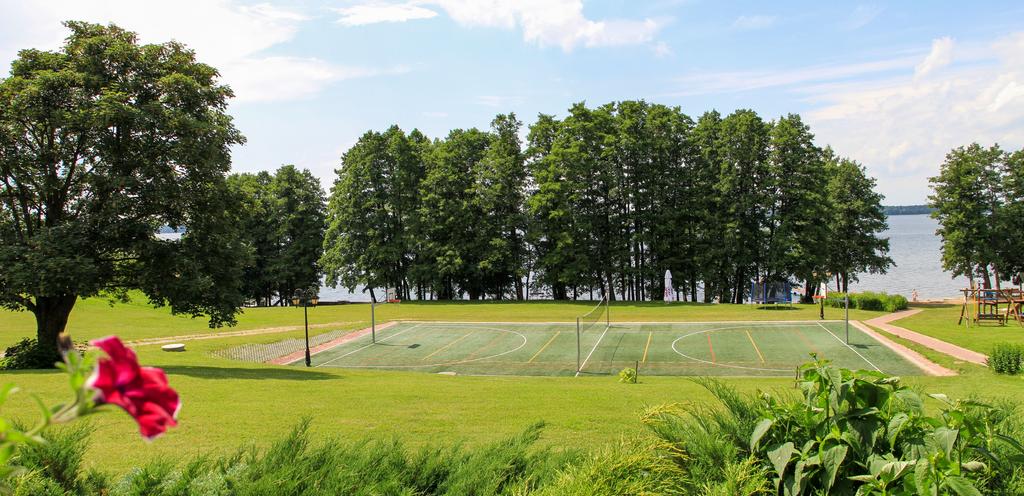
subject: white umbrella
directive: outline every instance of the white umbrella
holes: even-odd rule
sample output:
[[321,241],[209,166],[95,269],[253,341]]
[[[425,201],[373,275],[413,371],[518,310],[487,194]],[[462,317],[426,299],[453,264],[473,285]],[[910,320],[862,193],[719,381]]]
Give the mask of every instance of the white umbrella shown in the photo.
[[673,300],[673,295],[672,276],[670,270],[666,270],[665,274],[664,285],[664,300],[667,304]]

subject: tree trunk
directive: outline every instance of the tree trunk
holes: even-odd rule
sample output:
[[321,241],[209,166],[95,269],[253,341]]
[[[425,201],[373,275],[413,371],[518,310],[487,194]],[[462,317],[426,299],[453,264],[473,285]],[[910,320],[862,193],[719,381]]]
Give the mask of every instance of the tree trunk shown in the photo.
[[49,366],[53,367],[61,358],[58,348],[58,335],[64,331],[70,314],[77,300],[77,295],[61,295],[49,297],[39,297],[35,299],[33,311],[37,322],[37,339],[39,348],[50,356]]

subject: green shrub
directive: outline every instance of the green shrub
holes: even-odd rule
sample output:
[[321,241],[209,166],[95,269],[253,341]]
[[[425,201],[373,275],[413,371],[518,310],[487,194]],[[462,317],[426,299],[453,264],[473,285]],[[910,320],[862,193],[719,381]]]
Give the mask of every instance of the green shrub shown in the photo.
[[619,372],[619,382],[622,383],[637,384],[637,373],[636,369],[627,367],[623,369]]
[[0,369],[11,370],[36,369],[51,369],[55,367],[55,359],[50,353],[41,349],[35,339],[31,338],[25,338],[6,349],[4,353],[4,357],[0,360]]
[[772,494],[882,494],[906,496],[921,494],[1016,494],[1021,487],[1024,446],[1018,441],[1024,433],[1014,405],[990,405],[974,400],[954,401],[941,394],[928,395],[942,404],[935,415],[926,414],[921,394],[880,373],[839,369],[822,360],[801,367],[800,398],[764,394],[747,399],[716,381],[701,381],[726,408],[717,410],[705,406],[657,409],[645,419],[656,434],[670,444],[692,479],[704,483],[688,492],[710,494],[757,494],[773,484]]
[[[893,312],[905,310],[909,307],[909,302],[903,295],[891,295],[886,293],[876,292],[849,293],[849,304],[851,309]],[[825,301],[825,305],[837,308],[845,308],[844,293],[830,293],[828,297]]]
[[987,360],[989,366],[994,372],[1002,374],[1017,374],[1024,370],[1024,346],[1020,345],[1005,343],[999,343],[994,346]]

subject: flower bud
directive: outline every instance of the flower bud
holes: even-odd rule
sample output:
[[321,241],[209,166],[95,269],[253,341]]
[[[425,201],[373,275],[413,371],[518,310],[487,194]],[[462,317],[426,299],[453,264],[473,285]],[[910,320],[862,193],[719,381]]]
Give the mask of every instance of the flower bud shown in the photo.
[[65,332],[61,332],[58,336],[57,342],[57,346],[60,353],[62,357],[66,357],[68,353],[74,350],[74,345],[72,340],[69,334]]

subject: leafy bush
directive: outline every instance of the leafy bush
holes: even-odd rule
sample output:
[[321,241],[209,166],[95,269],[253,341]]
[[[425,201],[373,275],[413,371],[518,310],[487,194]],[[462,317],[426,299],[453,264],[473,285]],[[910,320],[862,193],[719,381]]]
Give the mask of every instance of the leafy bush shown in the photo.
[[994,372],[1004,374],[1017,374],[1024,370],[1024,346],[1006,343],[998,343],[994,347],[987,360],[988,365]]
[[941,394],[928,395],[942,404],[938,415],[925,415],[922,396],[896,379],[880,373],[837,369],[822,360],[801,367],[800,398],[780,398],[763,393],[759,398],[742,398],[730,388],[714,381],[703,383],[727,408],[716,410],[698,406],[685,412],[665,408],[646,418],[649,426],[665,441],[671,443],[694,480],[704,481],[705,488],[693,488],[692,492],[754,494],[764,492],[755,480],[741,480],[738,471],[728,469],[753,458],[753,466],[767,474],[776,494],[878,494],[901,495],[928,494],[1015,494],[1021,487],[1024,447],[1018,440],[1023,431],[1013,407],[996,407],[976,401],[953,401]]
[[39,347],[37,341],[32,338],[25,338],[6,349],[4,353],[4,357],[0,360],[0,369],[11,370],[36,369],[50,369],[54,367],[55,363],[52,355]]
[[311,495],[329,494],[462,495],[586,494],[597,495],[683,494],[685,472],[665,454],[666,444],[657,440],[627,441],[587,455],[574,450],[556,451],[536,446],[544,424],[536,423],[517,435],[473,449],[456,445],[408,450],[398,441],[380,440],[349,442],[330,440],[316,445],[310,441],[308,420],[299,424],[291,433],[266,449],[248,448],[220,458],[200,457],[180,467],[166,461],[150,462],[113,481],[87,473],[81,476],[80,453],[84,446],[84,438],[76,434],[53,436],[48,450],[65,455],[49,455],[38,459],[64,460],[52,471],[53,464],[24,463],[32,468],[17,480],[16,494],[37,495],[103,494],[113,496],[173,496],[237,494]]
[[[902,295],[892,295],[885,293],[875,292],[849,293],[850,302],[850,309],[857,309],[873,311],[879,311],[894,312],[902,310],[906,310],[909,306],[908,300]],[[828,297],[825,301],[825,305],[838,308],[844,308],[845,304],[844,298],[845,294],[841,293],[830,293]]]
[[623,369],[619,372],[619,382],[622,383],[636,384],[638,378],[636,369],[627,367]]

